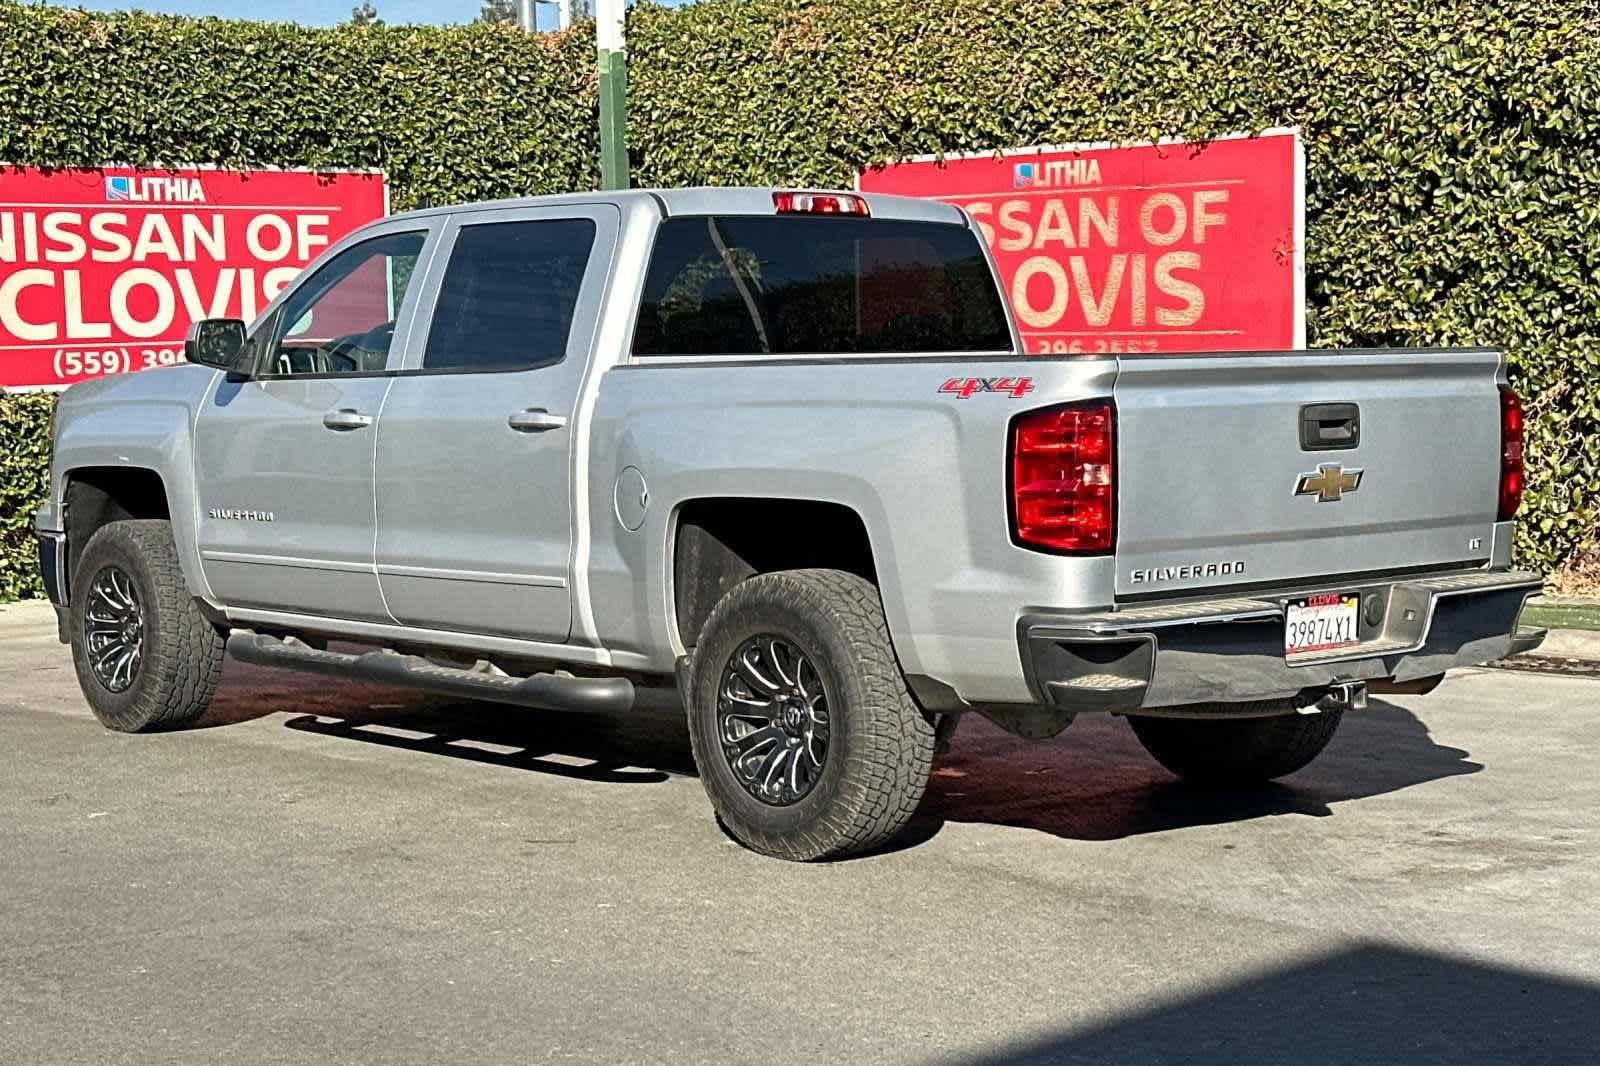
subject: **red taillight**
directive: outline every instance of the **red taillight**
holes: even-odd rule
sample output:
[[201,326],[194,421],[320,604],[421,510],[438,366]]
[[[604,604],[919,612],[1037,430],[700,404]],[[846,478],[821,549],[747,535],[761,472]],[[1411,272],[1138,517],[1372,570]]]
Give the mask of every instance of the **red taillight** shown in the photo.
[[773,193],[773,202],[778,213],[866,216],[870,214],[867,203],[862,197],[851,194],[806,192],[802,191],[783,191]]
[[1094,401],[1026,413],[1015,418],[1010,431],[1013,534],[1019,544],[1053,551],[1090,554],[1111,552],[1114,538],[1114,409],[1110,401]]
[[1520,508],[1524,483],[1524,414],[1520,398],[1508,386],[1500,386],[1501,440],[1498,521],[1510,520]]

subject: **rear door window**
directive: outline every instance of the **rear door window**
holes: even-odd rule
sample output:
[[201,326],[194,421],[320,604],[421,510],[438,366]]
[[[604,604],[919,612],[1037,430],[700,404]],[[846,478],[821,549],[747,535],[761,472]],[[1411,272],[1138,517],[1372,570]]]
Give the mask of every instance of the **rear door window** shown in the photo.
[[669,219],[660,227],[647,278],[634,340],[635,356],[787,355],[969,351],[1011,352],[1013,345],[1001,299],[981,243],[972,229],[956,224],[848,218],[740,216],[694,216]]
[[582,281],[595,238],[596,224],[588,219],[551,219],[463,225],[457,234],[436,302],[422,363],[424,370],[520,370],[552,365],[563,361]]

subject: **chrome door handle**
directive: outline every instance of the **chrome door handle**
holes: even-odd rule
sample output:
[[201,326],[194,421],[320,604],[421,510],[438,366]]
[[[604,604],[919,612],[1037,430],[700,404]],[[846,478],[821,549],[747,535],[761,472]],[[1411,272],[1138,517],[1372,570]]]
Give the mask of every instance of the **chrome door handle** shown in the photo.
[[514,430],[521,432],[542,432],[563,427],[567,421],[566,417],[540,409],[531,408],[511,414],[508,419],[508,425]]
[[346,408],[327,412],[322,419],[324,426],[330,429],[342,431],[360,429],[370,426],[374,420],[373,416],[361,413],[353,409]]

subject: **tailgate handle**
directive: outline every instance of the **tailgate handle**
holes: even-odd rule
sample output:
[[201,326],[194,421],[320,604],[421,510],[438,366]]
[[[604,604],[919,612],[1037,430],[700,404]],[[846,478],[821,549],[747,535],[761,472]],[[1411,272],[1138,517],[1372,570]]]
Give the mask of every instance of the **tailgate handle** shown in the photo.
[[1360,443],[1360,418],[1358,405],[1352,403],[1324,403],[1303,406],[1300,410],[1299,435],[1302,450],[1312,451],[1355,449]]

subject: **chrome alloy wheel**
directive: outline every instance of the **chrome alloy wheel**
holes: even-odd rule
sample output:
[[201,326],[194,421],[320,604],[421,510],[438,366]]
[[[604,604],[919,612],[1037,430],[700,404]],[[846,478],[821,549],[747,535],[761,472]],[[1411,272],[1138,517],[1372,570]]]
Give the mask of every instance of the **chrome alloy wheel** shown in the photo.
[[129,576],[117,566],[106,566],[97,573],[90,585],[84,620],[84,649],[93,674],[102,686],[112,693],[122,693],[131,685],[141,662],[144,636],[144,616],[135,587]]
[[829,749],[830,721],[827,697],[820,676],[803,651],[787,639],[764,633],[740,643],[725,667],[718,688],[718,724],[724,758],[737,779],[754,798],[773,806],[789,806],[807,795],[820,777]]

